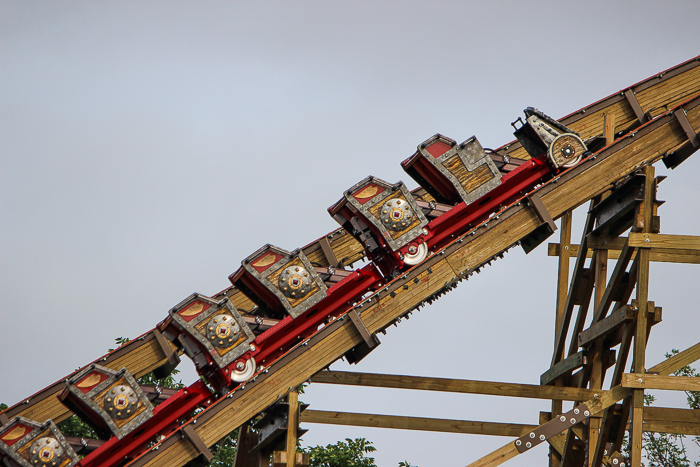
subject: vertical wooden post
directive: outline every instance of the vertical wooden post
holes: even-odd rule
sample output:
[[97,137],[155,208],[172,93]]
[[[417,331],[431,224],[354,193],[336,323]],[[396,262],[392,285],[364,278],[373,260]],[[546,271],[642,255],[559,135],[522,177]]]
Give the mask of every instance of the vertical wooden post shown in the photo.
[[[595,260],[594,268],[595,280],[594,310],[601,301],[607,285],[607,273],[608,249],[597,249],[594,256]],[[591,366],[590,389],[602,389],[605,374],[602,361],[603,355],[603,342],[599,340],[594,343],[593,352],[591,356]],[[596,451],[600,431],[601,419],[593,416],[589,421],[588,452],[588,465],[592,467]]]
[[[567,211],[561,216],[560,229],[560,251],[558,269],[555,327],[555,335],[562,321],[568,293],[569,281],[571,233],[572,227],[572,211]],[[561,463],[561,455],[554,449],[550,447],[550,467],[559,467]],[[562,400],[552,401],[552,415],[553,417],[562,413]],[[562,381],[558,381],[554,384],[561,387]],[[564,356],[562,352],[561,359]]]
[[[646,248],[638,248],[637,253],[638,268],[637,289],[636,295],[638,311],[634,341],[634,350],[633,373],[645,373],[645,351],[647,343],[647,323],[649,268],[649,260],[650,250]],[[630,439],[631,451],[631,467],[641,467],[642,436],[642,422],[644,402],[644,389],[634,390]],[[638,206],[636,220],[635,231],[646,233],[651,232],[654,201],[654,179],[655,171],[653,166],[645,166],[644,171],[646,178],[644,194],[644,201]]]
[[[234,460],[233,467],[259,467],[263,462],[263,457],[260,452],[250,452],[258,443],[258,435],[250,431],[250,423],[246,423],[239,427],[239,432],[237,440],[237,448]],[[269,462],[269,454],[265,459]]]
[[614,140],[615,120],[615,114],[605,114],[604,119],[604,136],[606,140],[606,146],[611,144]]
[[296,463],[296,449],[298,436],[297,434],[297,430],[299,422],[299,412],[298,393],[296,388],[288,393],[288,400],[289,410],[286,443],[286,463],[287,467],[295,467]]
[[562,321],[568,293],[569,281],[571,233],[572,225],[572,211],[567,211],[561,216],[560,235],[560,251],[558,267],[556,306],[555,333]]

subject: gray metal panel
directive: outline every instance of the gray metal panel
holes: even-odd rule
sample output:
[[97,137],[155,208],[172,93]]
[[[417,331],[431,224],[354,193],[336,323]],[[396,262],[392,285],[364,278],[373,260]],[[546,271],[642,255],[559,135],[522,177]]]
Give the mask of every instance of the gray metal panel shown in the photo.
[[[169,311],[174,321],[179,327],[187,332],[202,345],[203,345],[220,368],[224,368],[229,365],[250,349],[250,344],[255,338],[255,336],[237,310],[227,298],[220,300],[216,300],[195,293]],[[222,356],[216,350],[210,339],[196,328],[202,321],[211,320],[218,315],[231,316],[240,329],[246,336],[244,341],[240,342],[236,347]],[[195,301],[208,303],[210,307],[188,322],[177,311],[185,309]]]
[[[400,181],[393,185],[376,178],[370,176],[347,190],[344,195],[348,202],[380,231],[384,239],[394,252],[421,235],[423,227],[428,224],[428,220],[424,215],[410,192],[402,181]],[[398,237],[394,239],[381,221],[370,212],[371,208],[384,201],[398,191],[400,191],[409,204],[415,216],[419,219],[419,224]],[[384,191],[375,197],[363,204],[351,195],[370,183],[373,183],[384,188]]]
[[[34,465],[23,457],[19,451],[22,451],[24,447],[31,443],[42,440],[41,444],[46,448],[52,457],[51,461],[56,462],[56,467],[72,467],[80,460],[70,445],[51,419],[42,424],[37,422],[23,417],[17,417],[12,420],[0,430],[0,436],[10,433],[20,425],[24,425],[32,429],[19,440],[10,446],[0,439],[0,454],[4,454],[15,462],[23,467],[34,467]],[[41,456],[41,450],[32,449],[36,453],[32,454],[38,458]],[[30,452],[30,460],[33,460],[32,455]],[[49,438],[43,441],[42,438]],[[41,436],[42,434],[50,436]],[[48,429],[49,433],[45,433]]]
[[[289,315],[295,318],[319,302],[327,296],[327,287],[320,277],[311,263],[300,249],[290,252],[268,244],[258,250],[243,261],[243,266],[248,273],[258,280],[271,292],[277,297]],[[299,259],[313,281],[318,288],[318,291],[304,299],[293,307],[289,300],[280,289],[277,284],[274,284],[267,278],[297,258]],[[268,251],[283,256],[279,260],[261,273],[254,268],[251,263],[255,259],[261,257]]]
[[[137,382],[126,368],[116,371],[94,364],[88,367],[66,382],[66,386],[70,392],[104,420],[110,430],[117,438],[121,439],[134,429],[153,416],[153,407],[149,400],[143,392]],[[137,406],[143,405],[145,410],[120,427],[116,423],[114,417],[102,407],[96,399],[101,392],[115,385],[123,377],[137,401]],[[100,373],[108,377],[85,393],[75,386],[79,381],[92,372]]]
[[[465,203],[469,204],[478,199],[500,184],[502,175],[489,155],[484,150],[476,137],[472,136],[468,140],[453,148],[437,158],[433,158],[423,149],[420,150],[430,162],[447,178],[448,178],[458,192]],[[482,165],[486,164],[494,177],[489,181],[468,193],[464,189],[455,175],[444,167],[443,163],[457,154],[467,170],[471,172]]]

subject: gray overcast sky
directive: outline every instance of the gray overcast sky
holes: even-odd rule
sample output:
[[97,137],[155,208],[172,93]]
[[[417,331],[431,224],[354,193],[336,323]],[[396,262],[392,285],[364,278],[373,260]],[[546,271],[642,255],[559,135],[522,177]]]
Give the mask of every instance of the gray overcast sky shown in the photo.
[[[700,53],[698,1],[381,2],[44,2],[3,0],[0,9],[0,355],[0,400],[12,405],[104,353],[119,336],[135,337],[153,327],[173,305],[195,291],[211,295],[224,288],[242,259],[268,241],[291,251],[337,227],[325,211],[345,190],[369,174],[415,186],[398,164],[436,131],[461,141],[475,134],[485,147],[497,147],[513,139],[510,124],[530,105],[558,118]],[[531,383],[537,383],[551,356],[556,263],[543,246],[527,256],[518,250],[381,338],[384,344],[355,369],[338,362],[337,369]],[[545,402],[313,385],[301,399],[319,409],[535,424]],[[304,444],[327,444],[346,437],[365,437],[375,442],[379,465],[390,466],[404,459],[421,466],[463,466],[509,441],[505,438],[310,425]],[[698,266],[653,264],[651,300],[664,307],[664,321],[651,335],[648,362],[657,363],[671,347],[684,349],[698,341]],[[699,234],[700,155],[670,174],[660,188],[662,233]],[[545,465],[544,449],[510,461],[513,466]],[[187,384],[196,378],[186,358],[180,366]],[[579,211],[573,237],[579,236],[581,215]]]

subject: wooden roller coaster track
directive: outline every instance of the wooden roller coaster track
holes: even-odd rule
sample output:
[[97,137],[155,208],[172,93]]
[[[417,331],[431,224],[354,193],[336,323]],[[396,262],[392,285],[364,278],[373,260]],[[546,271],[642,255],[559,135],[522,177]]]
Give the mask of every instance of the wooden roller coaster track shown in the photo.
[[[216,398],[172,432],[164,433],[156,444],[124,464],[132,466],[182,466],[193,460],[235,429],[264,411],[294,389],[358,346],[371,342],[371,336],[391,325],[411,311],[431,302],[456,286],[485,264],[534,235],[545,224],[549,224],[579,206],[625,184],[637,174],[647,174],[646,190],[650,190],[653,164],[661,160],[673,168],[691,155],[700,145],[696,129],[700,128],[700,57],[696,57],[568,115],[559,121],[585,139],[608,135],[609,143],[568,170],[562,171],[513,202],[499,207],[484,221],[455,237],[420,263],[387,280],[380,289],[364,296],[343,313],[248,380]],[[135,378],[154,371],[165,374],[177,365],[181,349],[163,335],[161,325],[91,363],[116,370],[126,367]],[[365,248],[344,228],[340,228],[303,247],[302,251],[310,261],[322,268],[341,268],[365,258]],[[0,413],[0,425],[5,425],[17,416],[41,422],[50,419],[57,423],[73,414],[56,396],[66,387],[64,381],[76,375],[87,366]],[[617,380],[617,385],[585,403],[588,416],[605,413],[611,420],[608,410],[634,390]],[[515,169],[531,158],[519,142],[510,142],[489,154],[505,172]],[[552,368],[565,359],[564,345],[574,301],[564,303]],[[252,310],[255,304],[235,287],[230,287],[211,298],[227,298],[239,311]],[[522,452],[519,444],[510,444],[472,465],[495,465]],[[646,230],[641,229],[635,241],[655,240],[649,219]],[[641,246],[632,246],[632,234],[621,255],[629,258],[634,251],[646,251]],[[244,317],[251,326],[273,325],[251,315]],[[601,305],[596,311],[596,320],[603,321],[609,311]],[[567,438],[563,453],[573,450],[575,442]],[[581,260],[575,269],[574,280],[584,266]],[[419,188],[423,200],[432,201],[431,196]],[[644,354],[638,354],[635,372],[642,373],[638,363]],[[651,216],[651,203],[647,199],[646,215]],[[603,451],[595,451],[599,466]],[[603,297],[609,308],[612,297]],[[605,127],[606,116],[612,127]]]

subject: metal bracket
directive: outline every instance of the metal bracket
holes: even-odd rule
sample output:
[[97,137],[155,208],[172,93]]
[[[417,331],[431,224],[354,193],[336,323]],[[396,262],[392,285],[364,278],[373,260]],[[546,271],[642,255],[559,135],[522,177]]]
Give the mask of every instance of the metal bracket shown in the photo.
[[179,356],[172,349],[168,341],[158,329],[154,329],[153,333],[157,343],[161,349],[165,357],[166,361],[164,364],[154,370],[155,378],[161,379],[167,376],[177,367],[180,362]]
[[529,198],[531,206],[533,207],[542,222],[548,224],[552,231],[556,231],[557,227],[552,217],[548,212],[541,199],[537,193],[533,193]]
[[644,113],[632,89],[629,89],[623,93],[627,101],[628,102],[640,123],[644,123],[649,120],[648,115]]
[[678,121],[682,128],[686,134],[691,144],[696,148],[700,147],[700,139],[688,119],[685,110],[679,109],[674,112],[674,115]]
[[208,463],[212,460],[214,456],[207,446],[199,436],[196,432],[191,424],[188,424],[181,429],[183,437],[188,439],[200,456],[206,459],[207,463]]
[[517,450],[521,453],[525,452],[545,441],[560,433],[589,418],[591,414],[586,404],[581,404],[568,412],[560,415],[545,424],[540,426],[529,433],[520,437],[514,442]]
[[336,268],[339,266],[339,262],[332,249],[329,241],[327,237],[324,237],[319,240],[319,245],[320,245],[325,256],[328,262],[331,267]]
[[[634,216],[634,209],[638,202],[644,200],[644,188],[646,179],[645,175],[637,174],[632,176],[629,180],[614,190],[611,195],[604,199],[593,208],[595,219],[595,226],[593,234],[597,235],[606,233],[606,228],[608,235],[613,237],[620,234],[629,228],[632,224]],[[656,192],[653,194],[655,199]]]
[[355,326],[363,339],[364,342],[355,347],[344,355],[350,364],[356,364],[366,356],[380,344],[379,338],[374,334],[370,333],[362,320],[354,309],[347,313],[351,321]]
[[530,206],[532,206],[536,213],[542,224],[521,240],[521,246],[526,254],[533,250],[542,243],[557,230],[557,226],[537,193],[534,193],[528,197]]

